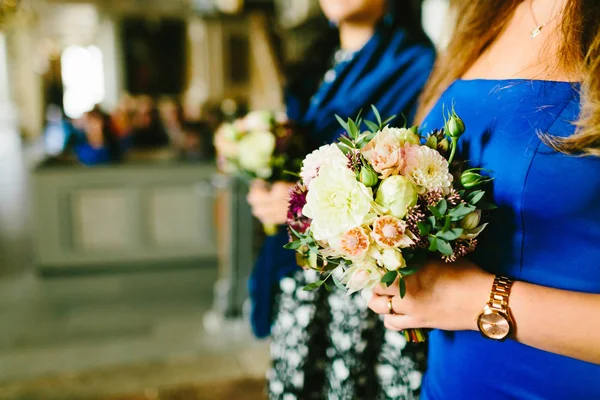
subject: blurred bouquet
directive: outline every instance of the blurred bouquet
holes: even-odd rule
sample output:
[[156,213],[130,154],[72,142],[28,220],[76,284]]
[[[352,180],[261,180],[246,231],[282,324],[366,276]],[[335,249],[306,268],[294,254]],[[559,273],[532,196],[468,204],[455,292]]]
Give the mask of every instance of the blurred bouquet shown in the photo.
[[[390,285],[399,278],[400,297],[404,297],[406,290],[404,278],[416,272],[423,266],[428,255],[433,253],[449,263],[473,251],[477,244],[477,237],[488,225],[482,222],[482,210],[495,208],[484,200],[485,192],[477,188],[492,179],[479,174],[480,169],[461,170],[461,163],[453,163],[458,140],[465,130],[464,123],[453,111],[447,116],[444,129],[426,135],[423,145],[417,128],[396,128],[386,125],[390,120],[383,121],[373,106],[377,122],[363,121],[370,130],[360,133],[361,119],[344,121],[338,119],[347,133],[335,144],[323,146],[304,159],[300,175],[302,180],[292,192],[288,217],[288,224],[292,239],[285,247],[296,251],[299,263],[302,267],[315,269],[323,273],[324,278],[305,287],[308,291],[324,285],[329,289],[328,280],[352,293],[362,291],[368,294],[378,284]],[[425,341],[422,330],[405,331],[407,339],[413,341]]]
[[[277,181],[283,181],[296,182],[302,159],[306,155],[307,149],[306,138],[294,124],[282,113],[267,111],[253,111],[231,123],[222,124],[215,134],[214,143],[217,153],[217,161],[220,170],[227,174],[240,176],[248,180],[260,179],[270,183]],[[275,225],[264,225],[265,231],[268,235],[274,235],[277,230]]]

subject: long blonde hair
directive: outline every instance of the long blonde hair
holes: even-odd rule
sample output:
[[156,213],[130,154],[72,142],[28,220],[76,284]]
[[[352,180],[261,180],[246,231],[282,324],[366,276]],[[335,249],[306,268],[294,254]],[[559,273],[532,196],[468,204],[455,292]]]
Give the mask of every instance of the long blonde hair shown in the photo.
[[[563,40],[558,56],[561,67],[578,75],[581,81],[581,112],[579,120],[575,122],[577,130],[574,134],[566,138],[541,135],[544,141],[556,150],[570,155],[600,156],[600,0],[568,0],[562,15],[561,30]],[[417,115],[417,121],[421,120],[452,82],[461,77],[503,30],[517,7],[523,0],[451,0],[453,9],[457,16],[451,41],[444,54],[440,56],[421,98],[421,105]]]

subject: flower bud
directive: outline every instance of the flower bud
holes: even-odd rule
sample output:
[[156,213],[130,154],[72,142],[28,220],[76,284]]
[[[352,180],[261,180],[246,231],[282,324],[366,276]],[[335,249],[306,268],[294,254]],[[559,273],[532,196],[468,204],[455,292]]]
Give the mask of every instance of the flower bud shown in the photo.
[[368,187],[372,187],[376,185],[378,182],[378,177],[376,173],[369,167],[362,166],[360,172],[359,177],[359,181]]
[[446,122],[445,128],[444,128],[447,135],[453,138],[457,138],[461,136],[465,131],[465,127],[464,123],[460,117],[453,111],[449,118]]
[[478,226],[481,219],[481,210],[477,210],[473,212],[464,217],[460,222],[460,226],[465,230],[470,230],[474,229]]
[[403,257],[401,252],[395,249],[384,249],[382,252],[382,262],[385,268],[390,271],[394,271],[406,266],[406,262]]
[[439,150],[437,151],[443,154],[447,152],[449,148],[449,142],[447,138],[445,138],[438,142],[437,147],[438,148],[433,148]]
[[425,145],[430,148],[434,150],[436,150],[438,145],[438,140],[436,136],[434,135],[429,135],[427,139]]
[[482,184],[490,181],[490,179],[481,175],[473,170],[467,170],[461,174],[460,181],[464,188],[469,189],[474,188]]
[[413,133],[418,136],[419,134],[419,129],[417,125],[415,125],[409,128],[412,132]]

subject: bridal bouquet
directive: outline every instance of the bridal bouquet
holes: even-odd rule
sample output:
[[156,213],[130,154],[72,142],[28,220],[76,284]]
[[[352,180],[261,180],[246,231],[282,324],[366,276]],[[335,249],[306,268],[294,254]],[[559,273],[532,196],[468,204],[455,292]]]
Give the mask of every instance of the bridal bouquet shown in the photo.
[[[377,122],[350,119],[346,122],[338,119],[348,135],[341,136],[338,143],[323,146],[306,157],[303,162],[300,174],[301,180],[292,192],[288,216],[288,224],[292,240],[285,248],[296,250],[300,266],[320,271],[325,278],[304,287],[308,291],[323,286],[329,289],[328,280],[352,293],[360,290],[368,294],[377,284],[390,285],[399,278],[400,297],[404,297],[406,290],[404,278],[418,271],[428,256],[437,256],[449,263],[473,251],[477,244],[477,237],[488,225],[482,222],[482,210],[495,208],[484,200],[486,192],[477,188],[492,179],[479,174],[480,169],[462,170],[462,163],[453,163],[457,143],[465,129],[464,124],[454,111],[447,115],[445,127],[421,138],[417,127],[409,128],[396,128],[386,125],[390,120],[383,121],[373,106]],[[426,338],[421,330],[409,330],[404,335],[411,341],[422,341]],[[365,133],[359,130],[363,123],[369,128]]]
[[[306,139],[285,114],[268,111],[253,111],[231,123],[225,123],[221,125],[215,134],[214,143],[217,153],[218,166],[223,173],[240,176],[248,180],[260,179],[270,183],[281,180],[295,182],[301,165],[302,159],[306,154]],[[265,232],[269,235],[275,235],[277,226],[264,225]]]

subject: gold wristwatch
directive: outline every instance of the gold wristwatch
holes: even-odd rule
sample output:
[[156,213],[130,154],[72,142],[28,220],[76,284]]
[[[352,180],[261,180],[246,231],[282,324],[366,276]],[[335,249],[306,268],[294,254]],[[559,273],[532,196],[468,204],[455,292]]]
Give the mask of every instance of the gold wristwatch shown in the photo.
[[508,278],[500,276],[496,276],[493,283],[489,301],[478,316],[477,322],[479,330],[484,337],[495,340],[502,341],[508,337],[514,332],[515,326],[509,307],[509,297],[511,288],[513,281]]

